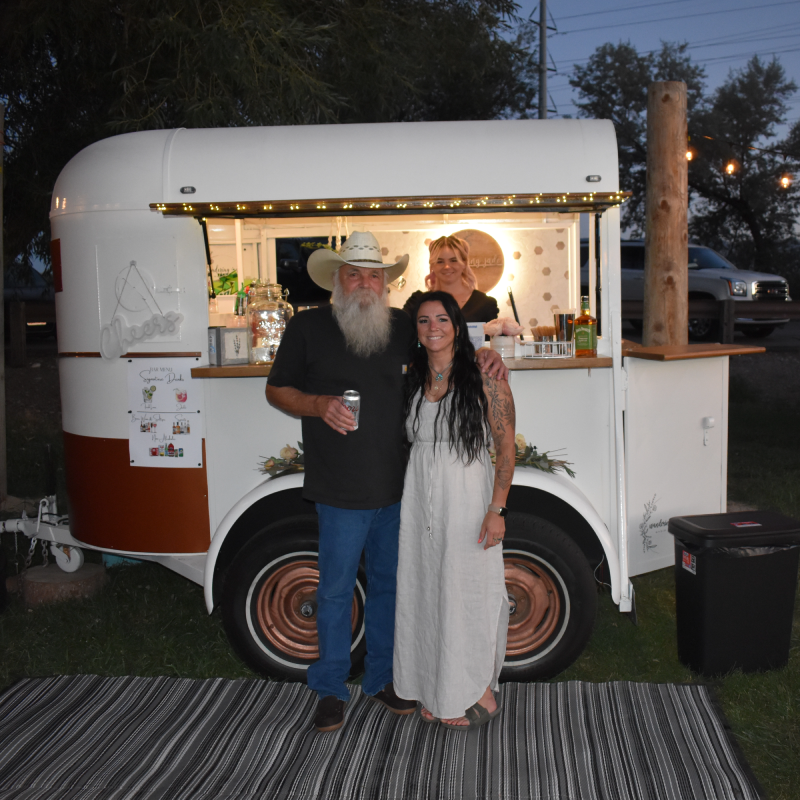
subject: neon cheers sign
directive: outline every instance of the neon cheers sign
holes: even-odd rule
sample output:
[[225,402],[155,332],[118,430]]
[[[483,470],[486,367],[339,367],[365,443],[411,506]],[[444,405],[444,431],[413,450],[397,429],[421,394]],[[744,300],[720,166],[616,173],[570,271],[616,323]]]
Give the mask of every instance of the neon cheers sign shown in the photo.
[[112,360],[118,358],[128,352],[128,348],[138,342],[154,338],[161,335],[177,333],[184,318],[182,314],[169,310],[166,314],[155,314],[149,319],[140,325],[128,325],[123,318],[118,316],[113,318],[111,322],[102,326],[100,334],[100,352],[103,359]]

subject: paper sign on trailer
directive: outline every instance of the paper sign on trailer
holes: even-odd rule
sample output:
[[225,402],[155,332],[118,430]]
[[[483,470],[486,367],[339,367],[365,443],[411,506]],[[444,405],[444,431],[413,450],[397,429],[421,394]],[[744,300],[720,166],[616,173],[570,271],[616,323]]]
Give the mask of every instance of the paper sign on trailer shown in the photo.
[[201,389],[196,383],[192,385],[190,369],[197,364],[195,358],[157,359],[128,358],[129,441],[130,464],[137,467],[176,468],[202,468],[202,434],[200,424],[202,405]]

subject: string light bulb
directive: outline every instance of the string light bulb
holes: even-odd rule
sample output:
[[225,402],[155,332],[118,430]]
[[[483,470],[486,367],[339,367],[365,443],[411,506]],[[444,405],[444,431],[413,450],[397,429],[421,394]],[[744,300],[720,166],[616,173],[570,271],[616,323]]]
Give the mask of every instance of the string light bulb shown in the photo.
[[780,179],[780,184],[783,189],[788,189],[792,182],[792,176],[788,174],[784,174]]
[[692,161],[693,159],[693,152],[690,148],[686,153],[686,157],[687,161]]
[[736,165],[734,161],[730,161],[725,165],[725,170],[726,174],[731,175],[735,172],[736,168]]

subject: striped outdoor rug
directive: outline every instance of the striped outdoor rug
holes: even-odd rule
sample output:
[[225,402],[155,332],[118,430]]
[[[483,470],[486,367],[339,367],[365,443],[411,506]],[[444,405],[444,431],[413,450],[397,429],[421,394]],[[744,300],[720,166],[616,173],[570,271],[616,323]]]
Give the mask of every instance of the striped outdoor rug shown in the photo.
[[255,681],[81,676],[22,680],[0,697],[0,799],[9,800],[91,800],[127,798],[213,800],[249,799],[336,800],[517,799],[568,800],[572,798],[717,800],[759,798],[757,787],[717,712],[706,687],[626,683],[505,684],[502,692],[503,714],[478,731],[462,733],[423,723],[417,715],[397,718],[353,688],[343,729],[319,736],[310,728],[317,698],[303,685]]

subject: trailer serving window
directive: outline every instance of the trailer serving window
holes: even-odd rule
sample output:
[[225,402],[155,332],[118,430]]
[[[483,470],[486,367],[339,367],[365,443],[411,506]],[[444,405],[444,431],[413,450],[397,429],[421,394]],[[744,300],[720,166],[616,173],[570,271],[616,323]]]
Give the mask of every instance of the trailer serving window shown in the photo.
[[[280,202],[151,204],[151,208],[167,216],[192,215],[207,227],[211,261],[210,270],[217,295],[233,294],[239,285],[255,280],[276,282],[289,289],[290,302],[302,305],[326,302],[329,295],[309,280],[305,267],[309,253],[321,246],[336,246],[353,230],[375,232],[388,259],[410,254],[410,264],[403,277],[390,288],[390,305],[401,307],[413,292],[424,288],[424,278],[428,271],[428,243],[442,235],[459,234],[471,244],[470,264],[478,279],[478,288],[497,299],[501,315],[512,316],[511,294],[524,328],[546,323],[556,308],[578,308],[581,294],[599,285],[593,269],[581,276],[580,238],[590,228],[595,235],[594,215],[625,200],[625,193],[589,195],[537,195],[457,198],[370,198]],[[590,291],[593,308],[595,304],[595,291]]]

